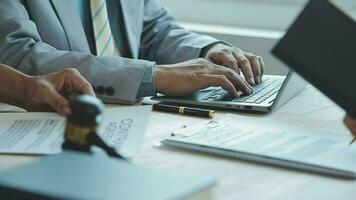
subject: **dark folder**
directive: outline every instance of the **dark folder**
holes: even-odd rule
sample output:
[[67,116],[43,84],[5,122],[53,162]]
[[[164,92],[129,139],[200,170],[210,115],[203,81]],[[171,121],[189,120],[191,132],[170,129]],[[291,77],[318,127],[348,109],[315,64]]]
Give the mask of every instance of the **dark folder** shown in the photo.
[[356,25],[355,20],[341,10],[330,1],[326,0],[310,0],[309,2],[285,35],[272,51],[273,54],[315,86],[321,91],[347,111],[351,115],[356,117]]

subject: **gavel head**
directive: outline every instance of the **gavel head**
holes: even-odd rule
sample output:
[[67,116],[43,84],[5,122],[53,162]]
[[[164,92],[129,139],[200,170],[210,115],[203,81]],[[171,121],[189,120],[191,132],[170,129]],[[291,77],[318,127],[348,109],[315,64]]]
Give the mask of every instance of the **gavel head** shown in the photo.
[[99,126],[103,120],[103,116],[102,116],[104,109],[104,105],[100,100],[95,97],[85,95],[81,95],[74,98],[70,103],[71,114],[67,118],[67,123],[65,131],[65,142],[69,142],[73,144],[81,146],[85,146],[90,145],[87,141],[87,136],[91,133],[97,133]]

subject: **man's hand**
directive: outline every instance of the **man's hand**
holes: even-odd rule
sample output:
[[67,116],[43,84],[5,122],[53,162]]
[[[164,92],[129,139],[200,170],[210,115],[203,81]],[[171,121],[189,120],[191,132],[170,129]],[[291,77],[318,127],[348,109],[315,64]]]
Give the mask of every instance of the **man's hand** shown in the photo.
[[353,118],[349,116],[347,116],[344,118],[344,122],[347,127],[348,127],[352,134],[356,137],[356,119]]
[[263,74],[265,69],[265,65],[263,59],[259,56],[257,56],[251,53],[244,52],[236,47],[232,47],[222,44],[216,44],[208,50],[204,58],[220,66],[221,65],[232,69],[239,74],[241,70],[243,74],[248,83],[252,86],[261,82]]
[[70,112],[68,102],[68,98],[73,94],[86,94],[95,96],[94,92],[91,86],[80,74],[77,69],[67,69],[44,76],[29,76],[18,71],[8,66],[0,64],[0,101],[6,103],[18,106],[30,111],[48,111],[49,109],[48,105],[65,117]]
[[154,69],[154,77],[156,90],[160,93],[171,96],[182,96],[190,94],[198,90],[206,88],[210,86],[222,87],[224,89],[233,97],[238,97],[238,92],[239,90],[246,94],[251,94],[252,88],[237,72],[229,68],[222,67],[215,64],[204,59],[200,58],[173,65],[159,66],[158,64]]
[[48,105],[58,112],[60,115],[65,116],[70,113],[69,104],[68,100],[71,95],[78,94],[83,94],[95,96],[95,94],[92,88],[90,83],[80,74],[78,70],[74,69],[66,69],[61,71],[44,76],[30,77],[24,81],[28,84],[26,84],[26,89],[22,100],[25,108],[32,111],[41,110]]

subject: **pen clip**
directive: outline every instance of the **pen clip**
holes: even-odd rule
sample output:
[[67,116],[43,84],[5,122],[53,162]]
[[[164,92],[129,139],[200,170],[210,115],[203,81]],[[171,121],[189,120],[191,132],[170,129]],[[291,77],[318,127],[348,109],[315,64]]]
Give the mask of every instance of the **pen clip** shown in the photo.
[[213,128],[217,126],[219,126],[219,122],[217,121],[209,121],[207,125],[208,128]]
[[185,138],[190,137],[182,134],[179,134],[171,133],[171,137],[176,137]]
[[[209,122],[202,124],[198,126],[186,127],[188,126],[184,126],[181,128],[186,130],[179,130],[176,132],[171,133],[171,137],[188,138],[197,134],[201,132],[202,130],[207,129],[211,129],[216,127],[219,126],[219,122],[217,121],[209,121]],[[179,133],[179,131],[183,131],[183,133]],[[187,134],[187,131],[191,132],[189,133],[191,134]],[[188,129],[185,129],[186,128]]]
[[[179,134],[171,133],[171,137],[176,137],[180,136],[178,137],[184,138],[188,137],[188,136],[181,134]],[[187,126],[185,125],[183,125],[179,128],[182,129],[187,128]]]

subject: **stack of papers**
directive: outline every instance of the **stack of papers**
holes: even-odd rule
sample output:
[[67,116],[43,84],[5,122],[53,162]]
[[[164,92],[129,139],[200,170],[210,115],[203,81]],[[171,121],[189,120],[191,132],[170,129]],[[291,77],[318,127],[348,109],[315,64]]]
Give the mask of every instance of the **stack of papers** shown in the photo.
[[[15,154],[54,154],[62,152],[61,147],[64,140],[64,132],[66,124],[66,119],[55,113],[0,113],[0,153]],[[114,147],[125,157],[131,157],[136,154],[142,145],[144,135],[152,108],[151,106],[140,106],[138,107],[106,108],[104,115],[104,122],[100,128],[99,135],[110,145]]]
[[335,133],[285,124],[272,120],[234,115],[229,114],[219,120],[213,120],[175,131],[162,142],[168,145],[213,153],[231,157],[235,157],[240,159],[305,170],[348,178],[356,178],[356,146],[349,145],[351,138],[350,134]]

